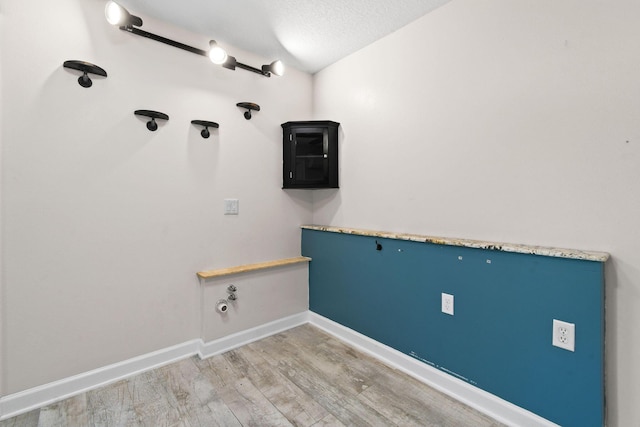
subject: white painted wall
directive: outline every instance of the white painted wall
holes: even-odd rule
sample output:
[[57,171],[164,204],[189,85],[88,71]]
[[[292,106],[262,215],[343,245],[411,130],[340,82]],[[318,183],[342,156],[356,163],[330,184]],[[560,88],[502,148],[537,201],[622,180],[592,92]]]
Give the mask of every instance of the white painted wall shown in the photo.
[[[268,79],[242,70],[230,71],[213,65],[205,58],[123,32],[105,23],[102,0],[19,1],[2,1],[1,53],[2,107],[2,261],[3,380],[1,392],[6,395],[200,337],[200,286],[195,272],[300,255],[300,224],[312,222],[310,193],[281,191],[281,122],[311,118],[312,77],[290,68],[284,77]],[[105,68],[109,78],[95,78],[93,87],[85,90],[76,83],[78,74],[61,66],[68,59],[91,61]],[[195,35],[146,18],[144,29],[205,49],[211,35]],[[296,274],[283,274],[271,293],[289,295],[291,288],[299,289],[297,304],[307,308],[306,283]],[[132,114],[137,109],[159,110],[171,116],[156,132],[148,132],[144,121]],[[200,129],[190,124],[193,119],[215,120],[221,127],[207,140],[200,138]],[[242,101],[257,102],[263,109],[247,122],[236,103]],[[239,61],[258,66],[274,59],[262,58],[228,47]],[[224,198],[240,199],[240,216],[223,216]],[[276,319],[282,313],[265,311],[260,321]]]
[[[202,280],[202,296],[203,308],[202,331],[201,336],[205,343],[217,340],[271,321],[307,311],[309,307],[308,270],[308,263],[303,263],[205,280]],[[216,308],[217,302],[223,299],[228,300],[228,309],[226,313],[220,313]],[[235,301],[229,299],[228,285],[234,285],[237,289]],[[306,286],[298,286],[301,282]]]
[[323,70],[314,77],[314,117],[341,122],[341,189],[314,192],[314,223],[414,233],[606,251],[614,257],[607,265],[607,398],[610,426],[640,425],[640,333],[637,327],[640,322],[640,161],[640,3],[633,1],[566,1],[455,0],[389,36]]

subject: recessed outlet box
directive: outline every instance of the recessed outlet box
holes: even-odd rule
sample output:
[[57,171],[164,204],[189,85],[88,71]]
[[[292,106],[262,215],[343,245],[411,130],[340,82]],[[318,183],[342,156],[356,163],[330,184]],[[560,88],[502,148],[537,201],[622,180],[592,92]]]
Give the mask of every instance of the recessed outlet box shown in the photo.
[[575,324],[553,319],[553,331],[552,344],[557,347],[565,349],[571,351],[575,351]]
[[454,296],[450,294],[445,293],[441,293],[441,311],[446,314],[452,315],[453,317],[454,313]]
[[224,202],[224,214],[227,215],[238,215],[239,211],[239,200],[237,199],[225,199]]

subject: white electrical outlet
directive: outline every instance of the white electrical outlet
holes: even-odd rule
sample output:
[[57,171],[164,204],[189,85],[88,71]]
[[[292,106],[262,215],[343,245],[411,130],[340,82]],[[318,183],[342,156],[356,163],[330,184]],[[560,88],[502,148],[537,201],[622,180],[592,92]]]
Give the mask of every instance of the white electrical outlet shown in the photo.
[[441,296],[441,311],[446,314],[453,315],[454,315],[454,296],[450,294],[442,293]]
[[552,344],[557,347],[565,349],[571,351],[575,351],[575,324],[553,319],[553,327]]
[[224,202],[224,214],[227,215],[238,215],[239,211],[239,200],[237,199],[225,199]]

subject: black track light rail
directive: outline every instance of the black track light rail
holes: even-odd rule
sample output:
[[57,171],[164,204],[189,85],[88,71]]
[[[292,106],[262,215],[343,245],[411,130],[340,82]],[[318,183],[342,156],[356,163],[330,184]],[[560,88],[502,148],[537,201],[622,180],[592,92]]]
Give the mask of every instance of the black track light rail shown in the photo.
[[266,77],[271,77],[270,73],[266,73],[259,69],[237,61],[235,65],[239,68],[259,74],[260,74]]
[[208,56],[208,52],[204,50],[200,49],[178,42],[156,34],[151,33],[141,29],[129,26],[121,26],[120,29],[134,34],[154,40],[162,43],[194,53],[200,55],[204,56]]
[[[156,34],[154,34],[138,28],[130,26],[120,26],[119,28],[124,31],[157,41],[183,50],[203,56],[208,57],[208,51],[203,50]],[[265,77],[271,77],[270,73],[240,62],[236,62],[235,66],[239,68],[259,74]]]

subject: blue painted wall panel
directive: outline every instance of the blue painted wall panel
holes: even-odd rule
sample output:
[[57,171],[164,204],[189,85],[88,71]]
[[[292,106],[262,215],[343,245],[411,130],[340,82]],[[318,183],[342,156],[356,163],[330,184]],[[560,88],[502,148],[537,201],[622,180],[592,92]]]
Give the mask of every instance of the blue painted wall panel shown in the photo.
[[[310,264],[310,309],[315,312],[460,378],[478,387],[563,426],[601,426],[604,418],[604,383],[603,364],[604,304],[603,263],[575,260],[335,233],[303,229],[301,253],[314,259]],[[576,352],[571,352],[551,346],[552,319],[557,319],[576,324]],[[441,296],[443,292],[455,295],[455,316],[441,313]],[[376,240],[384,246],[382,251],[376,251]]]

